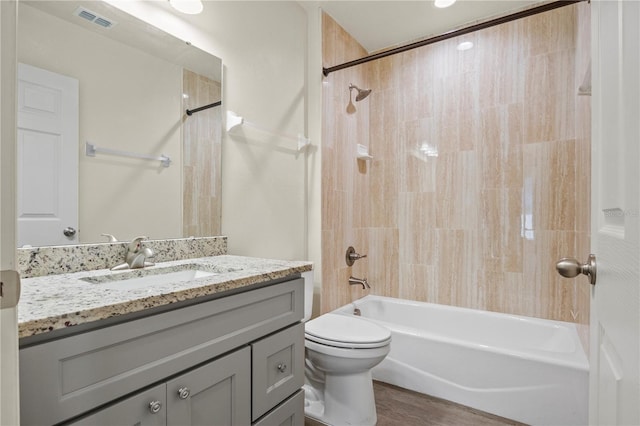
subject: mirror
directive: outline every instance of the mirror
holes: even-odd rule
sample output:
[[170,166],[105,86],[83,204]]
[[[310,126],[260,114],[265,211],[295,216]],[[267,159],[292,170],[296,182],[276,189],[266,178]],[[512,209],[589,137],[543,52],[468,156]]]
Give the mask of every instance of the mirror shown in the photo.
[[[222,107],[216,106],[187,116],[185,110],[221,102],[222,64],[220,59],[100,1],[20,1],[18,17],[18,62],[40,69],[77,80],[77,166],[71,167],[58,156],[58,151],[39,145],[41,138],[31,129],[26,129],[20,118],[24,105],[36,99],[30,89],[21,89],[22,80],[19,74],[18,97],[18,230],[19,246],[30,246],[107,242],[103,234],[111,234],[121,241],[127,241],[141,234],[156,239],[219,235],[220,231],[220,180]],[[58,193],[72,192],[74,184],[60,185],[56,173],[77,169],[77,225],[59,222],[55,233],[58,237],[64,228],[77,228],[75,235],[62,237],[62,242],[49,242],[39,238],[47,233],[36,228],[33,237],[21,227],[41,222],[54,223],[61,207],[70,204],[57,198]],[[132,156],[170,157],[169,167],[159,161]],[[35,189],[36,195],[30,197],[21,195],[24,188]],[[87,142],[97,148],[94,156],[88,156]],[[47,99],[35,101],[47,107]]]

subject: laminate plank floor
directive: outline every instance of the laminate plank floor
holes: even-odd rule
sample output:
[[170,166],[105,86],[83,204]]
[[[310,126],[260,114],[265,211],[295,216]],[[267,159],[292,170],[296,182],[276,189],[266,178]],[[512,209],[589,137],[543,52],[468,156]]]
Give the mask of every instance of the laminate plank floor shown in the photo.
[[[445,400],[425,395],[381,382],[374,381],[374,389],[377,411],[377,426],[503,426],[507,425],[514,426],[525,426],[521,423],[500,417]],[[324,426],[320,423],[306,418],[304,426]]]
[[448,401],[401,388],[385,383],[374,381],[374,391],[376,402],[378,422],[376,426],[478,426],[482,425],[495,426],[511,425],[516,426],[522,426],[523,424]]

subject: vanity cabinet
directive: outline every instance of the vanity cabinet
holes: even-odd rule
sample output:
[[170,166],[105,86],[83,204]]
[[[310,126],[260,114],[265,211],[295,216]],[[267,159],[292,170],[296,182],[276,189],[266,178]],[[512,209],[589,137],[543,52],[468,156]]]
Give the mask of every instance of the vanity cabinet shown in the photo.
[[239,425],[304,424],[302,387],[304,380],[304,328],[302,322],[304,289],[302,279],[296,278],[236,294],[190,305],[169,311],[78,334],[25,347],[20,349],[21,411],[21,425],[67,424],[72,425],[192,425]]

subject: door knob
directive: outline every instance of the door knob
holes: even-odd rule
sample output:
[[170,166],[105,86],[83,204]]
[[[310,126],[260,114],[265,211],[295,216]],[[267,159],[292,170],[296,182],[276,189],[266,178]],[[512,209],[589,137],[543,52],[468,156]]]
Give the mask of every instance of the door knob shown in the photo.
[[63,234],[67,237],[73,237],[76,233],[76,229],[75,229],[72,227],[67,227],[63,230]]
[[589,279],[590,284],[595,285],[596,283],[596,258],[594,254],[590,254],[586,263],[582,264],[577,260],[573,258],[561,258],[556,264],[556,268],[559,274],[568,278],[572,278],[582,274],[586,275]]

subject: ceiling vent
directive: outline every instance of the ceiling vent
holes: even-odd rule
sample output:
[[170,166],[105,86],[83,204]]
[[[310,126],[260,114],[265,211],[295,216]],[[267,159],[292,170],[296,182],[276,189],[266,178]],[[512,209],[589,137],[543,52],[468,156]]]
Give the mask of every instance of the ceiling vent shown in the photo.
[[115,22],[90,10],[83,7],[79,7],[74,11],[74,15],[78,16],[86,20],[91,22],[104,28],[110,28],[117,24]]

